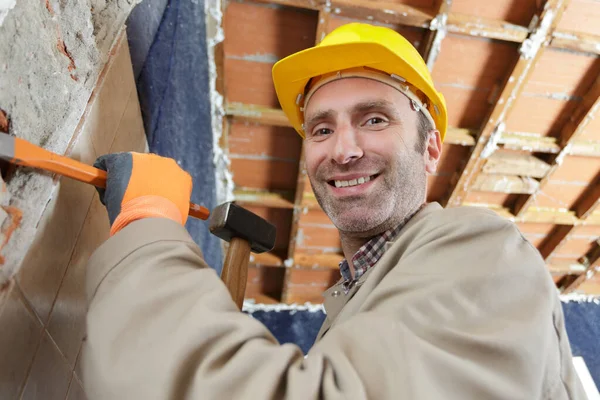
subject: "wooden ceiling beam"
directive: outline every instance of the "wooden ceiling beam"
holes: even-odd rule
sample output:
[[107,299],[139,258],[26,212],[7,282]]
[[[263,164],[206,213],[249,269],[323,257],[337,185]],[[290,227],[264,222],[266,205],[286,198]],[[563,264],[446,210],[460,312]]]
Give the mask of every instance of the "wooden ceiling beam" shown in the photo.
[[234,120],[238,120],[268,125],[276,126],[291,127],[291,124],[281,109],[275,109],[263,106],[236,102],[228,102],[225,106],[225,110],[226,116],[232,117]]
[[517,150],[522,150],[532,152],[538,152],[545,153],[556,154],[561,150],[556,138],[544,136],[536,136],[529,134],[524,134],[517,132],[503,132],[498,140],[498,144],[502,145],[504,149]]
[[[389,1],[347,0],[258,0],[260,2],[313,10],[328,10],[335,15],[369,21],[375,21],[387,24],[395,24],[430,29],[440,22],[437,17],[443,13],[446,6],[442,5],[448,0],[443,0],[436,14],[414,7]],[[448,32],[456,33],[471,36],[521,43],[527,38],[529,32],[527,27],[511,24],[505,21],[488,19],[475,16],[457,13],[450,13],[446,10],[447,19],[444,21]]]
[[[583,133],[589,124],[596,116],[600,107],[600,75],[584,96],[582,101],[572,115],[572,116],[562,128],[559,140],[561,149],[550,168],[541,181],[537,191],[527,196],[521,196],[515,203],[513,213],[518,216],[522,215],[534,202],[538,192],[543,191],[546,186],[559,168],[565,156],[571,152],[572,145]],[[576,213],[579,218],[585,218],[594,211],[600,201],[600,190],[598,190],[598,185],[591,185],[575,206]]]
[[551,167],[544,161],[528,153],[502,152],[497,151],[492,154],[486,159],[481,172],[488,174],[502,174],[507,175],[540,178],[544,177]]
[[471,189],[475,191],[481,191],[507,193],[531,193],[535,191],[539,183],[537,180],[527,177],[480,173],[477,177]]
[[429,23],[429,30],[425,36],[422,54],[429,70],[429,71],[433,71],[433,66],[441,50],[442,42],[446,35],[447,30],[446,25],[448,18],[448,14],[452,4],[452,0],[440,0],[437,8],[438,10],[436,17]]
[[505,21],[489,19],[458,13],[449,13],[447,23],[447,31],[453,33],[476,37],[480,37],[518,43],[522,43],[527,37],[529,33],[528,28],[519,25],[511,24]]
[[343,259],[342,255],[333,253],[311,254],[301,252],[297,252],[294,256],[293,260],[296,267],[311,268],[322,268],[339,269],[339,262]]
[[481,169],[486,159],[493,153],[504,130],[506,121],[525,85],[531,75],[533,68],[540,58],[542,51],[547,45],[550,40],[552,32],[555,28],[566,7],[568,0],[548,0],[533,30],[519,48],[519,56],[511,72],[506,78],[500,95],[483,123],[475,145],[458,179],[447,195],[444,203],[448,206],[457,206],[462,204],[472,182]]
[[294,206],[294,194],[290,191],[272,191],[252,189],[236,188],[233,193],[235,201],[242,206],[258,206],[274,208],[279,208],[292,209]]
[[580,52],[596,54],[600,54],[600,36],[577,32],[567,31],[560,31],[558,30],[553,33],[550,46],[554,48],[569,50]]
[[562,294],[566,294],[570,293],[574,291],[585,281],[594,277],[596,273],[600,272],[600,245],[597,241],[593,249],[588,252],[580,261],[586,268],[576,279],[571,282],[565,287],[560,289]]
[[495,204],[489,204],[465,202],[463,205],[468,206],[485,208],[495,212],[500,216],[516,223],[539,223],[572,226],[596,226],[600,225],[600,218],[591,220],[581,220],[576,217],[574,211],[554,209],[547,209],[532,207],[522,217],[516,217],[508,208]]

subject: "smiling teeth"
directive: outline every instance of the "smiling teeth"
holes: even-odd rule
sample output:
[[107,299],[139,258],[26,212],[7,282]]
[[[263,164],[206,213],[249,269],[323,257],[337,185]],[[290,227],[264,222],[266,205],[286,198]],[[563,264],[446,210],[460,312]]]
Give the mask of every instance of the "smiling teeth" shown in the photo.
[[360,178],[347,181],[335,180],[334,183],[336,188],[343,187],[354,186],[368,182],[372,179],[371,178],[367,176],[368,177],[362,177]]

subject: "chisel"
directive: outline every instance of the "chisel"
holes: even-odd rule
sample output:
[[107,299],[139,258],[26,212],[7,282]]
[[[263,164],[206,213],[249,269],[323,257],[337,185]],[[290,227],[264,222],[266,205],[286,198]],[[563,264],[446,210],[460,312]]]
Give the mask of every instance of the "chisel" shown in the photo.
[[[29,142],[9,135],[0,133],[0,158],[14,164],[43,170],[67,177],[105,189],[107,176],[105,171],[64,156],[59,155],[44,149]],[[208,219],[210,213],[208,209],[196,204],[190,202],[189,211],[190,216],[204,220]]]

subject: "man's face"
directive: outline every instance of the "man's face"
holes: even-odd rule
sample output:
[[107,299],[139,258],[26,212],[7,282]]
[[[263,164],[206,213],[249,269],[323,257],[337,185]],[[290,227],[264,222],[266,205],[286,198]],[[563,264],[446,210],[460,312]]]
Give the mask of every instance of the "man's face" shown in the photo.
[[434,172],[440,153],[439,133],[434,132],[433,139],[429,138],[423,155],[416,151],[419,136],[417,130],[417,113],[411,108],[409,99],[394,88],[376,81],[362,78],[347,78],[329,83],[318,89],[311,98],[305,111],[305,158],[308,175],[318,202],[340,231],[358,237],[370,237],[398,225],[425,201],[426,187],[426,172]]

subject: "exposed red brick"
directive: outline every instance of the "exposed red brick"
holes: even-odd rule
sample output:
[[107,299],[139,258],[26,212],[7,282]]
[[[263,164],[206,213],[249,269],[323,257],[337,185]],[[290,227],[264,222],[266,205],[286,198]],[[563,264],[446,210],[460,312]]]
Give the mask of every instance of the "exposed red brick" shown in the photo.
[[8,133],[9,132],[9,128],[10,122],[5,111],[1,109],[0,110],[0,132],[4,133]]
[[54,15],[54,11],[52,5],[50,4],[50,0],[45,0],[45,6],[48,11],[52,16]]
[[[10,225],[5,229],[4,229],[2,233],[4,237],[4,240],[2,244],[0,244],[0,249],[1,251],[9,241],[11,237],[14,232],[19,226],[21,222],[22,218],[22,211],[18,208],[11,206],[1,207],[8,213],[10,220],[11,218]],[[0,257],[0,265],[3,265],[5,261],[3,257]]]
[[[57,45],[58,50],[70,60],[70,64],[68,66],[68,71],[71,72],[76,69],[76,67],[73,59],[71,55],[66,47],[64,40],[61,39],[60,35],[59,33]],[[77,81],[79,79],[73,74],[70,75],[73,80]]]

